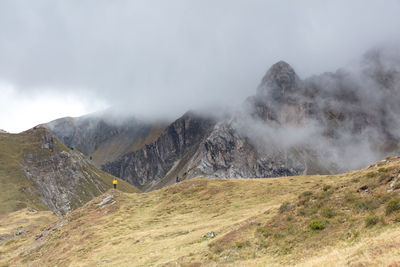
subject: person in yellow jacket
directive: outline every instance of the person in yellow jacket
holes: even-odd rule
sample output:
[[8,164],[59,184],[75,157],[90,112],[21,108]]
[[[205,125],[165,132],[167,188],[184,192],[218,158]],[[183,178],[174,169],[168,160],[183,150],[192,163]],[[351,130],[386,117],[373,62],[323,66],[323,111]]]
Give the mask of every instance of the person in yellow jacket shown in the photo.
[[116,189],[118,182],[114,177],[113,182],[114,189]]

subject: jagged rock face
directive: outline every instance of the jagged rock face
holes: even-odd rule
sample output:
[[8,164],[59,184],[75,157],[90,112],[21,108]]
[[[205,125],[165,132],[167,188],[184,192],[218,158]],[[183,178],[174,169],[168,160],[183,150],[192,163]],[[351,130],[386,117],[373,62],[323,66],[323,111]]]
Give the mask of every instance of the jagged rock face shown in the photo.
[[289,103],[293,101],[293,100],[290,96],[298,90],[300,85],[300,80],[292,67],[284,61],[280,61],[271,67],[263,78],[261,83],[258,88],[256,95],[259,99],[269,103],[270,104],[275,102],[280,104],[285,103]]
[[295,158],[289,159],[278,153],[262,154],[254,145],[249,142],[248,138],[241,136],[232,124],[234,121],[218,123],[212,132],[202,143],[194,158],[194,162],[198,162],[197,166],[192,170],[192,166],[188,166],[187,178],[199,176],[214,177],[240,178],[245,177],[269,177],[297,175],[303,173],[306,168]]
[[172,178],[175,174],[174,169],[182,167],[185,163],[197,150],[202,140],[211,130],[215,123],[213,119],[204,117],[188,112],[182,117],[167,127],[158,139],[154,143],[147,145],[142,149],[138,151],[126,154],[118,160],[114,162],[108,163],[102,166],[103,170],[123,179],[137,186],[141,187],[147,184],[159,182],[162,179],[167,177]]
[[240,135],[233,125],[234,119],[223,121],[217,123],[211,118],[206,118],[190,113],[170,125],[156,142],[139,151],[127,154],[118,161],[103,165],[103,170],[108,172],[146,190],[153,190],[175,182],[175,178],[188,179],[199,176],[212,177],[229,177],[233,178],[250,177],[272,177],[303,174],[306,168],[301,159],[274,151],[267,153],[260,153],[246,137]]

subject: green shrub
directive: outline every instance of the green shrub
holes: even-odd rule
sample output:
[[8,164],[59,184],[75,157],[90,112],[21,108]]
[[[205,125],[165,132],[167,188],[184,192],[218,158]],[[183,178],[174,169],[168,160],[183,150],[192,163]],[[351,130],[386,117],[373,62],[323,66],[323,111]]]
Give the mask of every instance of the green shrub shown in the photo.
[[389,215],[394,212],[400,210],[400,201],[397,199],[393,199],[389,201],[386,207],[386,215]]
[[380,217],[373,215],[369,216],[365,219],[365,225],[366,227],[370,227],[375,225],[381,220]]
[[326,226],[327,221],[325,220],[317,219],[313,219],[315,220],[312,220],[309,224],[310,229],[314,231],[319,230],[323,230]]
[[279,211],[281,213],[282,213],[291,209],[292,207],[292,206],[289,202],[285,202],[280,206]]

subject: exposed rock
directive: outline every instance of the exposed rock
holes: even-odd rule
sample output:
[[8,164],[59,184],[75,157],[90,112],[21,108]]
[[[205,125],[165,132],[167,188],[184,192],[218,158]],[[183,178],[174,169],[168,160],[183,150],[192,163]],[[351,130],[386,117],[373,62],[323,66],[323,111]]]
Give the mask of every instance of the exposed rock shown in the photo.
[[19,236],[25,234],[26,232],[21,229],[14,233],[15,236]]
[[97,204],[98,207],[102,207],[109,203],[113,198],[113,195],[106,195],[108,196],[104,198],[101,202]]
[[215,237],[216,236],[214,232],[210,231],[212,232],[209,232],[204,235],[203,234],[203,238],[205,238],[210,239]]
[[34,209],[30,207],[28,207],[28,211],[32,213],[37,213],[37,210]]
[[368,186],[366,185],[364,185],[360,187],[357,191],[358,192],[364,191],[368,191]]
[[117,161],[103,165],[102,169],[116,176],[120,177],[134,185],[141,187],[147,184],[157,182],[166,177],[171,180],[176,177],[182,168],[198,149],[201,142],[210,132],[215,123],[214,119],[208,118],[188,112],[165,129],[161,135],[154,143],[147,145],[141,150],[124,155]]

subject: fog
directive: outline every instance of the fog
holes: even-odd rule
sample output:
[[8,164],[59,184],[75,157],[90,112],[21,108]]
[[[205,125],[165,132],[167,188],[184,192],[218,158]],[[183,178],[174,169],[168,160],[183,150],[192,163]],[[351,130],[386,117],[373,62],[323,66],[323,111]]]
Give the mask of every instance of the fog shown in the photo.
[[[289,1],[182,1],[107,1],[103,0],[81,1],[9,1],[0,1],[0,84],[6,84],[13,89],[13,95],[46,99],[50,95],[58,95],[60,104],[65,95],[72,95],[86,105],[89,112],[99,108],[90,105],[91,101],[104,103],[103,107],[115,107],[124,112],[152,116],[176,117],[187,110],[219,105],[237,105],[254,92],[262,76],[270,65],[279,60],[284,60],[290,63],[302,77],[334,70],[353,61],[369,48],[385,43],[399,42],[400,4],[399,0],[377,1]],[[29,124],[22,116],[17,119],[19,128]],[[15,111],[12,105],[2,112],[10,113]],[[25,109],[23,113],[35,113],[30,109]],[[4,121],[0,118],[0,128],[4,128]]]
[[[314,169],[317,167],[319,173],[335,173],[365,167],[376,161],[381,160],[390,155],[398,155],[400,151],[400,104],[400,46],[382,46],[368,51],[357,61],[352,64],[333,73],[325,73],[302,80],[284,63],[281,68],[272,67],[274,71],[268,72],[258,88],[254,103],[261,103],[268,111],[268,116],[263,112],[257,112],[253,105],[247,105],[237,118],[233,126],[242,136],[248,138],[262,155],[281,154],[293,161],[310,162]],[[266,117],[273,118],[266,121]]]

